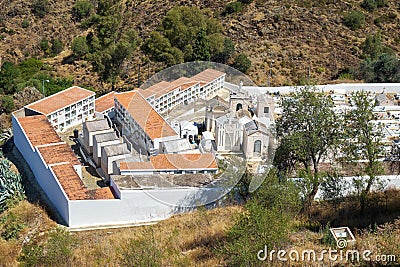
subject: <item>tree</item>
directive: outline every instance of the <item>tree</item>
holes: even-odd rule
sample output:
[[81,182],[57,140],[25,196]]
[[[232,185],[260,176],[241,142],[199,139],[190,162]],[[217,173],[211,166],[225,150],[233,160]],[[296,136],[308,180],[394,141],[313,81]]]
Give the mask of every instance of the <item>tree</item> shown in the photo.
[[234,64],[234,68],[235,68],[240,71],[244,73],[248,72],[247,71],[251,66],[251,62],[247,57],[245,54],[241,53],[235,57]]
[[42,18],[49,12],[49,1],[47,0],[37,0],[33,3],[32,7],[32,11],[34,14],[34,15],[39,17]]
[[124,17],[128,17],[130,15],[124,13],[123,4],[121,0],[113,0],[111,1],[103,0],[98,1],[97,14],[93,15],[88,21],[87,26],[92,27],[95,33],[93,34],[88,34],[87,41],[90,53],[87,58],[91,63],[95,71],[99,74],[101,81],[106,82],[111,82],[113,91],[116,82],[121,74],[123,64],[126,59],[130,57],[137,46],[139,39],[137,34],[133,29],[127,30],[123,29],[124,25],[123,21]]
[[63,44],[61,40],[59,39],[52,39],[51,42],[51,47],[52,55],[57,55],[62,52],[63,48]]
[[79,59],[84,57],[85,55],[89,53],[89,46],[87,45],[87,41],[85,36],[81,36],[74,38],[74,39],[72,43],[72,50],[74,54],[75,57]]
[[13,94],[15,91],[15,80],[19,77],[21,73],[18,67],[14,66],[11,62],[5,61],[1,67],[0,74],[0,91],[2,91],[6,94]]
[[50,53],[50,46],[49,42],[47,38],[43,38],[40,42],[40,44],[39,44],[41,49],[44,53],[45,55],[49,55]]
[[377,4],[375,0],[363,0],[362,4],[361,2],[361,7],[370,12],[372,12],[377,8]]
[[15,106],[14,105],[14,101],[12,97],[7,95],[6,96],[2,96],[1,101],[1,109],[0,111],[7,113],[11,113],[13,110]]
[[351,12],[347,13],[344,19],[344,24],[349,28],[352,30],[356,30],[364,26],[365,22],[365,16],[361,11],[355,10],[353,11],[349,11]]
[[[360,193],[360,197],[361,211],[364,212],[366,203],[367,196],[371,190],[371,188],[378,179],[377,176],[382,174],[383,169],[378,157],[381,157],[383,145],[382,147],[381,139],[383,135],[382,129],[377,125],[373,124],[372,121],[376,119],[376,115],[372,112],[375,106],[375,101],[371,99],[367,92],[363,91],[357,91],[352,94],[350,104],[355,108],[348,111],[345,117],[346,122],[344,146],[343,150],[345,154],[344,160],[348,162],[356,162],[360,160],[366,160],[366,164],[358,164],[362,167],[360,175],[362,181],[357,184],[363,187]],[[361,176],[366,174],[367,178]]]
[[400,63],[396,56],[392,54],[384,53],[377,58],[378,59],[372,60],[368,58],[366,60],[362,61],[358,70],[358,78],[363,79],[367,82],[378,82],[382,83],[391,82],[395,83],[400,82]]
[[211,56],[210,53],[210,48],[209,43],[206,36],[206,32],[204,28],[203,27],[197,35],[193,48],[193,59],[196,61],[209,61]]
[[81,20],[88,17],[92,14],[94,8],[93,4],[89,1],[85,0],[79,0],[75,2],[73,9],[73,15],[79,20]]
[[378,34],[371,35],[367,35],[365,40],[363,44],[362,43],[363,55],[366,59],[368,57],[372,59],[376,59],[377,57],[381,55],[383,49],[382,44],[382,37],[380,32],[376,33]]
[[210,16],[212,15],[205,12],[196,7],[176,6],[167,13],[162,22],[161,30],[164,36],[170,41],[171,45],[183,50],[186,45],[189,44],[193,45],[200,31],[204,30],[206,36],[217,33],[221,33],[222,29],[221,24]]
[[[320,163],[324,157],[328,157],[332,151],[336,149],[341,131],[342,127],[340,118],[332,109],[334,105],[330,97],[316,90],[314,87],[307,86],[298,88],[288,97],[282,99],[282,115],[277,121],[277,134],[280,145],[277,149],[279,159],[302,164],[307,173],[305,178],[310,186],[310,189],[305,197],[302,210],[303,213],[308,214],[310,208],[322,179],[319,170]],[[288,165],[275,161],[276,164],[285,167]]]

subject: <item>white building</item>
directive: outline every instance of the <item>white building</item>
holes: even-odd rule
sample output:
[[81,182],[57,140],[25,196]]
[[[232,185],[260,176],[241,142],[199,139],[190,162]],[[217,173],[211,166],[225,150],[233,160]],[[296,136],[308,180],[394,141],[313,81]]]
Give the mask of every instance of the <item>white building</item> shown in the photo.
[[109,122],[105,117],[104,119],[85,121],[82,128],[83,134],[83,144],[86,150],[89,154],[90,155],[92,155],[93,151],[94,137],[97,135],[105,133],[113,133],[114,131],[110,126]]
[[116,117],[122,126],[122,135],[132,143],[136,151],[137,151],[141,154],[156,155],[158,152],[160,146],[160,142],[179,139],[179,136],[157,111],[153,109],[147,101],[143,97],[139,90],[115,94],[115,107]]
[[201,154],[160,154],[156,156],[151,156],[149,161],[145,162],[129,162],[125,161],[120,163],[120,175],[142,175],[165,174],[173,174],[196,173],[217,173],[218,167],[214,155],[209,153],[205,153]]
[[178,105],[187,104],[198,98],[204,98],[213,94],[224,87],[225,77],[225,73],[211,69],[207,69],[190,78],[182,77],[171,82],[163,81],[154,85],[153,85],[146,89],[141,91],[141,93],[157,112],[162,113]]
[[110,132],[108,133],[98,134],[94,136],[93,145],[93,159],[96,165],[99,167],[101,166],[101,155],[102,147],[122,143],[122,139],[121,141],[117,136],[115,132]]
[[25,116],[36,115],[45,115],[51,123],[56,131],[62,131],[70,127],[80,124],[87,119],[94,117],[95,105],[95,93],[77,86],[69,88],[33,103],[25,106]]
[[[175,186],[164,188],[159,186],[155,188],[148,189],[135,186],[127,186],[110,179],[110,186],[96,189],[88,189],[82,181],[81,165],[69,146],[61,140],[45,116],[39,115],[24,117],[18,117],[19,113],[14,113],[12,119],[15,145],[31,169],[36,180],[51,203],[55,210],[62,219],[61,223],[73,228],[100,226],[109,226],[128,225],[165,219],[181,211],[177,210],[175,206],[184,207],[190,207],[194,205],[193,201],[197,201],[199,194],[205,199],[213,199],[221,194],[222,187],[205,188],[190,186],[185,187]],[[214,164],[210,157],[210,171]]]

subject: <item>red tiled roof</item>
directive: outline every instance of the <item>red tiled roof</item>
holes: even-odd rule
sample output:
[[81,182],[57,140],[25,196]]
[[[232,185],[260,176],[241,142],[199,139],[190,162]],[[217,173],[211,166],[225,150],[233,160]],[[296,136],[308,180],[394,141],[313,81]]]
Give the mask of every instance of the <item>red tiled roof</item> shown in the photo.
[[61,142],[61,140],[57,134],[48,120],[46,116],[42,115],[37,115],[35,116],[31,116],[16,118],[19,122],[24,130],[33,147],[46,144],[57,143]]
[[183,91],[198,83],[202,86],[226,74],[225,73],[212,69],[207,69],[190,78],[185,77],[181,77],[171,82],[163,81],[153,85],[146,89],[141,90],[141,94],[146,98],[147,98],[155,94],[157,98],[170,92],[178,88]]
[[37,148],[42,156],[44,160],[48,165],[57,163],[68,162],[75,165],[80,165],[80,162],[74,153],[69,145],[65,143],[61,144],[57,144],[38,147]]
[[111,189],[111,187],[103,187],[105,188],[101,188],[90,190],[88,192],[88,197],[91,199],[115,199],[115,198]]
[[95,99],[95,110],[100,113],[105,111],[114,107],[114,98],[115,92],[111,92],[109,93],[104,95],[100,97]]
[[34,110],[45,115],[47,115],[72,104],[91,96],[95,95],[95,93],[77,86],[73,86],[60,92],[40,100],[31,104],[25,107]]
[[225,75],[225,73],[212,69],[207,69],[203,71],[192,77],[193,80],[198,81],[203,81],[208,83],[224,75]]
[[70,200],[82,200],[87,199],[87,195],[88,191],[72,165],[70,164],[62,164],[56,165],[51,166],[52,169],[64,190]]
[[113,199],[115,198],[110,188],[101,188],[93,190],[87,190],[81,179],[72,165],[79,165],[81,164],[69,145],[65,143],[61,143],[62,141],[51,125],[46,116],[42,115],[37,115],[18,118],[17,119],[26,133],[27,137],[31,142],[33,146],[37,148],[39,152],[42,156],[46,164],[50,166],[67,195],[70,200],[97,199]]
[[87,189],[71,164],[66,164],[52,165],[51,167],[68,197],[71,200],[86,200],[109,199],[115,199],[115,198],[110,187],[107,187],[89,190]]
[[120,162],[120,170],[138,170],[142,169],[151,170],[186,170],[209,169],[217,169],[218,167],[214,155],[210,153],[206,153],[202,154],[160,154],[156,156],[150,157],[150,162]]
[[177,134],[172,128],[151,106],[137,90],[123,93],[118,93],[114,96],[120,104],[129,112],[132,117],[140,126],[147,134],[152,140],[159,138],[171,136],[176,136]]

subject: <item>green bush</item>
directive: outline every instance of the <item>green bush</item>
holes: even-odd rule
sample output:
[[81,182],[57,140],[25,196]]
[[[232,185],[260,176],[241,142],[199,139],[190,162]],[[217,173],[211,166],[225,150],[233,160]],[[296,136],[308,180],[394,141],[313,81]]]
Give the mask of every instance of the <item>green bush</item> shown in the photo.
[[37,0],[33,3],[32,8],[32,12],[33,12],[35,16],[42,18],[48,13],[50,8],[49,5],[49,1],[47,0]]
[[51,42],[51,47],[52,55],[57,55],[62,52],[63,48],[63,44],[61,40],[59,39],[52,39]]
[[361,11],[355,10],[348,13],[347,13],[344,19],[344,24],[349,28],[352,30],[356,30],[359,29],[364,26],[365,22],[365,16]]
[[21,230],[25,228],[25,225],[21,222],[18,219],[14,214],[10,212],[2,218],[0,227],[1,226],[2,226],[0,231],[1,233],[1,237],[6,240],[15,239],[17,238]]
[[79,20],[89,17],[92,13],[94,8],[93,4],[89,1],[85,0],[80,0],[76,1],[74,6],[73,9],[73,15]]
[[76,58],[82,58],[87,54],[89,53],[89,48],[87,44],[87,41],[85,36],[81,36],[74,38],[74,39],[72,43],[72,50]]
[[238,54],[235,58],[234,64],[234,68],[235,68],[243,73],[246,73],[247,71],[251,66],[251,62],[245,54],[241,53],[242,54]]
[[[248,201],[245,206],[246,211],[239,216],[232,227],[227,230],[227,241],[217,250],[222,254],[229,266],[259,266],[263,263],[258,260],[257,255],[258,251],[264,249],[266,245],[269,250],[283,248],[288,242],[290,233],[294,230],[293,217],[298,213],[300,206],[299,192],[296,186],[290,181],[284,182],[280,182],[275,172],[271,171],[267,176],[260,188],[254,193]],[[274,266],[272,261],[270,266]]]
[[377,8],[377,4],[375,0],[363,0],[362,4],[361,2],[361,7],[370,12],[372,12]]
[[43,38],[40,42],[40,48],[46,55],[50,54],[50,47],[49,40],[47,38]]
[[242,2],[236,1],[235,2],[231,2],[226,5],[225,9],[224,14],[229,14],[236,13],[241,11],[243,7],[242,4]]
[[24,19],[21,25],[23,27],[21,28],[25,28],[29,27],[30,24],[28,20],[26,19]]
[[376,0],[377,6],[379,8],[388,6],[388,0]]
[[8,95],[4,96],[2,96],[1,99],[0,103],[1,105],[0,113],[3,112],[7,113],[11,113],[13,110],[15,106],[14,105],[14,101],[12,97]]
[[71,262],[71,258],[73,255],[73,248],[77,241],[69,232],[61,228],[57,228],[49,233],[49,239],[43,244],[37,244],[32,241],[30,244],[23,247],[21,255],[19,259],[21,266],[70,266]]

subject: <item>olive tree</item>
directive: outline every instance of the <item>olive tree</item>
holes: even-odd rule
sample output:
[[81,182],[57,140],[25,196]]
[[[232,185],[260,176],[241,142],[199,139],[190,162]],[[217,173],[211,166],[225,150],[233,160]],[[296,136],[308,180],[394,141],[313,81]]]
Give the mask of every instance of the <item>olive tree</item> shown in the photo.
[[377,124],[372,122],[377,118],[373,112],[375,105],[375,99],[371,98],[367,92],[363,91],[357,91],[352,94],[350,100],[350,104],[353,108],[348,111],[345,116],[346,123],[344,145],[343,150],[345,155],[344,159],[348,162],[355,162],[360,168],[360,177],[355,181],[355,185],[359,190],[360,203],[362,213],[365,209],[365,207],[367,196],[370,192],[373,185],[380,181],[379,180],[378,175],[383,174],[383,168],[379,159],[382,155],[383,149],[382,141],[383,132],[381,127]]
[[277,136],[279,144],[276,154],[275,164],[282,170],[286,170],[295,165],[301,164],[307,174],[303,178],[306,189],[304,193],[304,200],[302,210],[303,213],[308,214],[312,203],[320,185],[322,180],[322,176],[320,172],[320,164],[323,159],[329,157],[332,151],[336,150],[340,136],[342,132],[342,121],[339,115],[333,111],[334,104],[330,97],[322,92],[318,91],[315,87],[307,86],[298,88],[287,97],[282,99],[282,116],[277,119]]

